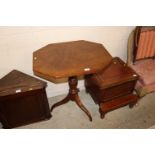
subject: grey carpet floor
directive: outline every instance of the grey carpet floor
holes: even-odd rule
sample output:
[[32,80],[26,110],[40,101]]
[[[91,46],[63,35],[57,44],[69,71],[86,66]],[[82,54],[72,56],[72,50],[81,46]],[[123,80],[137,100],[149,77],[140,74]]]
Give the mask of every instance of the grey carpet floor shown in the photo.
[[[66,104],[56,108],[52,113],[52,118],[48,120],[39,122],[24,126],[18,127],[20,129],[145,129],[149,128],[154,125],[155,125],[155,93],[149,94],[143,98],[139,100],[138,104],[133,108],[131,109],[127,106],[118,109],[110,112],[106,114],[104,119],[100,119],[100,115],[98,111],[98,107],[91,98],[89,94],[86,94],[84,90],[79,94],[82,101],[87,108],[90,112],[93,118],[93,122],[90,122],[88,118],[82,110],[73,102],[69,102]],[[50,108],[54,103],[59,101],[65,97],[65,95],[59,95],[61,96],[54,97],[49,99]]]

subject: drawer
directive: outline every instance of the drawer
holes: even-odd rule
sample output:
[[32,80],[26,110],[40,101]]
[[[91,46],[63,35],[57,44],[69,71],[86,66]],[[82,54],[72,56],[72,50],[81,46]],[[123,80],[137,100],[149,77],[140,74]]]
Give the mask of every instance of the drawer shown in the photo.
[[112,99],[118,97],[132,93],[135,83],[135,81],[129,81],[131,82],[126,82],[126,83],[115,86],[109,88],[103,89],[105,90],[100,90],[99,94],[101,102],[102,101],[107,101]]

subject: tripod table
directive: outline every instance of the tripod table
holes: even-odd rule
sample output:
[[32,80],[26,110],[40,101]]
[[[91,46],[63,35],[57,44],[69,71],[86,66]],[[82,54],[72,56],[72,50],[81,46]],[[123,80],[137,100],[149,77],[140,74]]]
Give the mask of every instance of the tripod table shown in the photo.
[[80,76],[84,76],[89,74],[93,74],[105,68],[112,61],[112,57],[104,47],[103,45],[98,43],[81,40],[77,41],[75,41],[50,44],[38,50],[33,53],[33,68],[34,74],[48,80],[53,82],[54,81],[58,79],[64,78],[68,78],[69,90],[68,95],[61,101],[55,104],[51,107],[51,111],[58,106],[59,106],[66,103],[70,100],[75,102],[86,114],[89,118],[90,121],[92,121],[92,118],[90,113],[83,104],[80,99],[78,94],[79,90],[77,87],[78,81],[78,77]]

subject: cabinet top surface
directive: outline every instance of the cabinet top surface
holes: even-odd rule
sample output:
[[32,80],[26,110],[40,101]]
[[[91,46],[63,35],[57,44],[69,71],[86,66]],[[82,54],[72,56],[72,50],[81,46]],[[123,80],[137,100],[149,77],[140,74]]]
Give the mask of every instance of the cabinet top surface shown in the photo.
[[129,67],[119,58],[115,58],[111,61],[113,62],[104,70],[94,75],[94,78],[97,83],[98,83],[99,87],[104,89],[105,88],[113,86],[124,83],[130,81],[139,79],[138,78],[138,76],[133,69]]
[[18,94],[18,91],[22,92],[29,91],[35,89],[40,89],[46,86],[46,82],[44,82],[41,80],[35,78],[19,71],[18,70],[14,70],[12,71],[2,78],[0,80],[0,96],[11,95],[9,94],[16,93],[16,90]]
[[48,79],[52,78],[56,79],[60,78],[64,78],[72,76],[80,76],[82,75],[95,73],[100,70],[101,70],[105,67],[111,62],[112,58],[111,56],[102,44],[86,41],[80,40],[82,41],[74,41],[70,42],[58,43],[50,44],[38,50],[33,53],[33,69],[34,73],[41,75],[43,77],[48,77]]

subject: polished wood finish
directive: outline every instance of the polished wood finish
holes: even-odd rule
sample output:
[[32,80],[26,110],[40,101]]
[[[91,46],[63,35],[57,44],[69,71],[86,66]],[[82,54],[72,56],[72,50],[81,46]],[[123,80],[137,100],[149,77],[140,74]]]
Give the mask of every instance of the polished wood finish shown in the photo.
[[71,101],[75,101],[75,102],[81,109],[82,110],[84,111],[89,118],[90,121],[92,121],[92,118],[90,113],[89,112],[82,103],[78,95],[79,89],[77,87],[78,81],[77,77],[70,77],[68,82],[69,84],[69,92],[67,96],[61,101],[55,104],[51,107],[51,111],[58,106],[63,105],[61,104],[66,104],[67,102],[71,100]]
[[129,95],[122,96],[117,98],[113,100],[110,100],[106,102],[103,103],[105,104],[100,104],[100,108],[99,110],[102,120],[107,112],[108,112],[124,106],[129,105],[129,106],[131,109],[138,100],[138,97],[137,96],[132,94],[127,94]]
[[119,58],[114,58],[111,64],[104,70],[100,72],[90,76],[86,76],[85,81],[86,90],[90,93],[94,100],[100,107],[100,111],[101,115],[109,111],[125,105],[129,104],[133,105],[132,101],[134,101],[134,105],[137,101],[137,96],[134,95],[133,92],[135,84],[138,78],[138,75],[129,67]]
[[26,125],[31,123],[43,120],[48,119],[51,117],[49,106],[45,89],[46,87],[46,83],[42,81],[25,74],[19,71],[15,70],[14,70],[8,74],[0,80],[0,121],[2,122],[3,128],[12,128],[17,127],[22,125]]
[[40,49],[33,53],[33,70],[36,75],[49,80],[53,81],[53,79],[65,78],[67,77],[78,76],[95,73],[103,68],[108,65],[111,60],[112,59],[110,55],[107,51],[102,44],[91,42],[80,40],[82,41],[77,41],[60,43],[50,44]]
[[46,87],[46,82],[44,82],[31,76],[21,72],[17,70],[14,70],[12,71],[1,79],[0,80],[0,96],[4,96],[8,95],[15,94],[16,90],[18,94],[18,91],[25,92],[33,90],[40,89],[44,87]]
[[134,70],[125,64],[120,58],[117,57],[112,60],[111,64],[109,64],[107,68],[104,69],[96,74],[95,74],[94,78],[96,82],[97,84],[98,82],[98,87],[101,89],[103,89],[115,86],[116,85],[118,85],[127,81],[132,81],[136,78],[137,80],[137,75]]
[[34,74],[50,81],[55,82],[58,78],[58,80],[62,78],[68,78],[69,88],[69,92],[66,98],[52,106],[51,111],[56,107],[60,105],[64,104],[70,100],[75,101],[78,106],[86,113],[89,118],[90,121],[93,121],[89,112],[84,106],[80,100],[78,93],[77,82],[78,84],[78,77],[81,76],[95,73],[99,71],[108,66],[112,59],[111,55],[109,54],[102,44],[87,41],[81,40],[80,41],[76,41],[60,43],[50,44],[40,49],[33,53],[33,68]]

